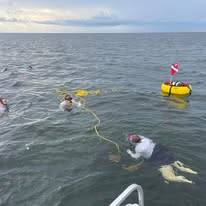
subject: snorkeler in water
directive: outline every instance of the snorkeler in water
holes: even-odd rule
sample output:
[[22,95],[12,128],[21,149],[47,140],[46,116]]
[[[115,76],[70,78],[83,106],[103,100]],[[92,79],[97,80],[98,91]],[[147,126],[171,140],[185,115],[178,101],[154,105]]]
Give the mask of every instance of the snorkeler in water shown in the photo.
[[4,72],[8,70],[8,68],[6,67],[0,72]]
[[134,147],[135,152],[133,152],[129,149],[128,148],[127,153],[133,158],[137,159],[141,157],[144,159],[149,161],[152,165],[156,166],[161,173],[164,179],[168,181],[178,182],[193,183],[192,181],[183,176],[176,176],[174,171],[173,168],[179,169],[180,171],[189,173],[193,174],[197,174],[198,173],[189,168],[183,166],[185,165],[179,161],[175,161],[173,156],[169,151],[168,149],[161,145],[159,145],[155,143],[150,139],[146,137],[140,135],[134,134],[135,135],[130,135],[129,140],[130,142]]
[[9,111],[8,104],[7,100],[3,98],[0,98],[0,113],[7,112]]
[[77,102],[74,100],[73,99],[70,95],[65,95],[64,100],[64,101],[60,103],[59,108],[63,111],[71,112],[70,111],[72,110],[72,106],[74,105],[78,107],[82,106],[81,105],[81,103],[79,102]]

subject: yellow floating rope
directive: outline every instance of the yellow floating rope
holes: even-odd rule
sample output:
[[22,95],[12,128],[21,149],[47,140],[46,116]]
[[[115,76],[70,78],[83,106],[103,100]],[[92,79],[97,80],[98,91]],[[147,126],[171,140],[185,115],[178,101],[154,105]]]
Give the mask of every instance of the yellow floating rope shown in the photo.
[[97,136],[104,140],[109,142],[115,145],[117,149],[118,153],[120,153],[120,148],[118,144],[111,140],[107,138],[102,136],[101,134],[100,136],[98,129],[96,129],[100,126],[101,122],[100,120],[94,112],[89,109],[85,107],[85,101],[82,97],[83,102],[83,106],[82,106],[85,110],[93,115],[97,121],[97,124],[94,125],[95,133],[96,131]]
[[83,97],[88,95],[88,91],[84,90],[76,90],[78,91],[74,91],[74,94],[79,97]]
[[60,95],[64,95],[68,94],[69,95],[73,95],[73,92],[65,91],[67,90],[58,89],[57,88],[56,93]]
[[144,161],[143,158],[140,162],[134,165],[126,166],[127,165],[122,165],[122,168],[131,172],[138,170]]
[[[86,90],[78,90],[70,91],[70,92],[65,90],[61,90],[59,89],[55,91],[59,94],[63,94],[63,95],[67,94],[71,95],[71,94],[76,96],[79,97],[84,97],[90,95],[88,94],[93,95],[99,95],[103,93],[106,94],[104,93],[108,93],[108,91],[104,90],[88,90],[90,91]],[[120,90],[118,89],[113,88],[111,91],[114,92],[120,92]]]

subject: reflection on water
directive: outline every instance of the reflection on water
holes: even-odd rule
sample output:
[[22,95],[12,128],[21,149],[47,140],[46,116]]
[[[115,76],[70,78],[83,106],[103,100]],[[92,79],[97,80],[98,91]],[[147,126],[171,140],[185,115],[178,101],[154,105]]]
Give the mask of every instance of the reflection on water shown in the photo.
[[189,96],[187,95],[177,95],[171,94],[169,97],[167,93],[163,93],[162,90],[160,93],[164,98],[165,96],[164,101],[170,106],[172,106],[177,108],[182,109],[186,108],[189,102]]

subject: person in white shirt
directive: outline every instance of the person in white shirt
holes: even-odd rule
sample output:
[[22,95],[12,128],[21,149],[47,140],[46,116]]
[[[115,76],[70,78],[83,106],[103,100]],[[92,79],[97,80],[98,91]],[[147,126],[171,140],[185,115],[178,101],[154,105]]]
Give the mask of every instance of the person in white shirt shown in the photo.
[[130,135],[129,140],[131,144],[135,147],[135,152],[133,152],[129,149],[127,149],[127,153],[133,158],[137,159],[141,157],[149,162],[158,168],[162,175],[165,180],[171,182],[171,181],[176,182],[194,183],[190,180],[189,180],[183,176],[176,176],[174,171],[173,168],[174,167],[180,170],[180,171],[189,173],[193,174],[197,174],[198,173],[189,168],[183,166],[185,165],[179,161],[175,161],[173,156],[165,146],[159,145],[155,143],[149,138],[140,135],[134,134],[135,135]]
[[74,101],[72,97],[69,95],[65,95],[64,100],[64,101],[60,103],[59,108],[63,111],[71,112],[70,111],[72,110],[72,106],[74,105],[78,107],[82,106],[81,105],[81,103],[79,102]]

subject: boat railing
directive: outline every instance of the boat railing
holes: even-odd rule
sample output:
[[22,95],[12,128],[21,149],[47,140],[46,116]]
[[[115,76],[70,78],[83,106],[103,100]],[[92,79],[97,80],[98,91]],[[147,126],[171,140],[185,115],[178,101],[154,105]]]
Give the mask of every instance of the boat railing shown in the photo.
[[136,184],[132,184],[126,188],[110,205],[108,206],[118,206],[124,202],[128,197],[129,196],[135,191],[137,192],[138,200],[137,198],[138,203],[134,203],[132,205],[131,203],[124,206],[144,206],[144,195],[143,190],[141,186]]

